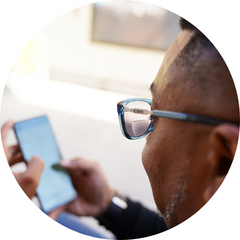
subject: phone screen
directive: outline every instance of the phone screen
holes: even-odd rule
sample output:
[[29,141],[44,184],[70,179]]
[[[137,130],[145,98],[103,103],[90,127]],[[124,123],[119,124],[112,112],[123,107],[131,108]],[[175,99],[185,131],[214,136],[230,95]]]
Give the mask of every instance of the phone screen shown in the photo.
[[45,116],[35,118],[15,123],[14,130],[19,143],[20,148],[22,152],[24,160],[29,161],[33,155],[38,155],[44,162],[44,169],[42,173],[38,188],[37,189],[37,193],[42,209],[46,213],[48,213],[56,208],[65,204],[73,200],[77,195],[73,186],[72,185],[71,179],[67,172],[62,168],[58,164],[61,159],[61,155],[51,127],[47,117]]

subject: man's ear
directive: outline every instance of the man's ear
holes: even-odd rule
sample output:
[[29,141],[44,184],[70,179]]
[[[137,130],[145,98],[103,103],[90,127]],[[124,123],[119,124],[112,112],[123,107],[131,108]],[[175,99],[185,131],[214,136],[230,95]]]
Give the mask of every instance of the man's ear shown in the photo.
[[239,132],[239,126],[230,124],[224,124],[216,127],[213,130],[210,137],[210,152],[207,157],[211,167],[211,179],[208,185],[205,190],[204,195],[204,199],[205,203],[212,197],[219,187],[225,178],[232,163],[235,153],[237,147]]

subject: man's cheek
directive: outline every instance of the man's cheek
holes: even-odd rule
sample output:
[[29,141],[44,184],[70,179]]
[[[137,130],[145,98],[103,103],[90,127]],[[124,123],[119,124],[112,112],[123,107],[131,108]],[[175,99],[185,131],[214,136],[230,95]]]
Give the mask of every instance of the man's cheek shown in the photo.
[[150,163],[151,151],[149,145],[146,143],[148,142],[146,142],[143,149],[142,154],[142,162],[146,172],[147,172],[148,175],[149,170],[148,170],[150,167]]
[[158,159],[157,158],[156,153],[156,149],[152,141],[152,144],[150,138],[149,139],[149,140],[146,142],[142,152],[142,162],[146,172],[149,178],[150,182],[154,181],[154,176],[157,164]]

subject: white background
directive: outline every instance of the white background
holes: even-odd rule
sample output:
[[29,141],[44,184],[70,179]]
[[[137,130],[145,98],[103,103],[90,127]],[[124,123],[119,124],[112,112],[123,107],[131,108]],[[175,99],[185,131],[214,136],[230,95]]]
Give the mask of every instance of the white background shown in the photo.
[[[75,8],[92,2],[89,1],[70,0],[1,0],[0,7],[0,82],[1,95],[12,66],[21,51],[30,39],[40,30],[54,19]],[[239,24],[239,1],[227,1],[203,0],[199,1],[177,0],[167,0],[151,1],[149,0],[144,2],[152,3],[167,9],[187,19],[203,31],[214,44],[220,52],[228,65],[239,93],[239,59],[240,49],[238,44],[240,43]],[[0,188],[1,192],[0,199],[0,239],[70,239],[88,238],[90,237],[80,235],[61,226],[46,216],[32,204],[21,190],[15,180],[7,164],[2,147],[0,147]],[[240,209],[239,205],[240,201],[239,186],[240,181],[239,166],[239,151],[237,151],[233,164],[226,179],[220,189],[205,207],[187,221],[173,229],[154,238],[171,239],[175,238],[186,239],[239,239],[240,236],[238,215],[240,214]]]

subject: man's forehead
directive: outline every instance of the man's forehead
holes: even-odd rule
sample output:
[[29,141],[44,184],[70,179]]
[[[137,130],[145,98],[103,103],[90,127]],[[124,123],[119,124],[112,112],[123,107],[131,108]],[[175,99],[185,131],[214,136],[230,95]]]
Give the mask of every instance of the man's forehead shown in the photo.
[[180,53],[188,43],[193,35],[194,35],[194,31],[183,30],[185,31],[181,31],[177,38],[175,40],[171,45],[167,51],[164,58],[162,65],[161,65],[157,75],[150,87],[150,90],[154,96],[154,92],[158,91],[160,87],[160,89],[164,89],[168,82],[168,80],[165,76],[167,72],[167,71],[171,65]]
[[164,64],[167,69],[177,57],[179,54],[184,48],[188,43],[194,34],[194,31],[183,30],[185,31],[181,31],[177,38],[175,40],[168,49],[165,55],[164,60]]

